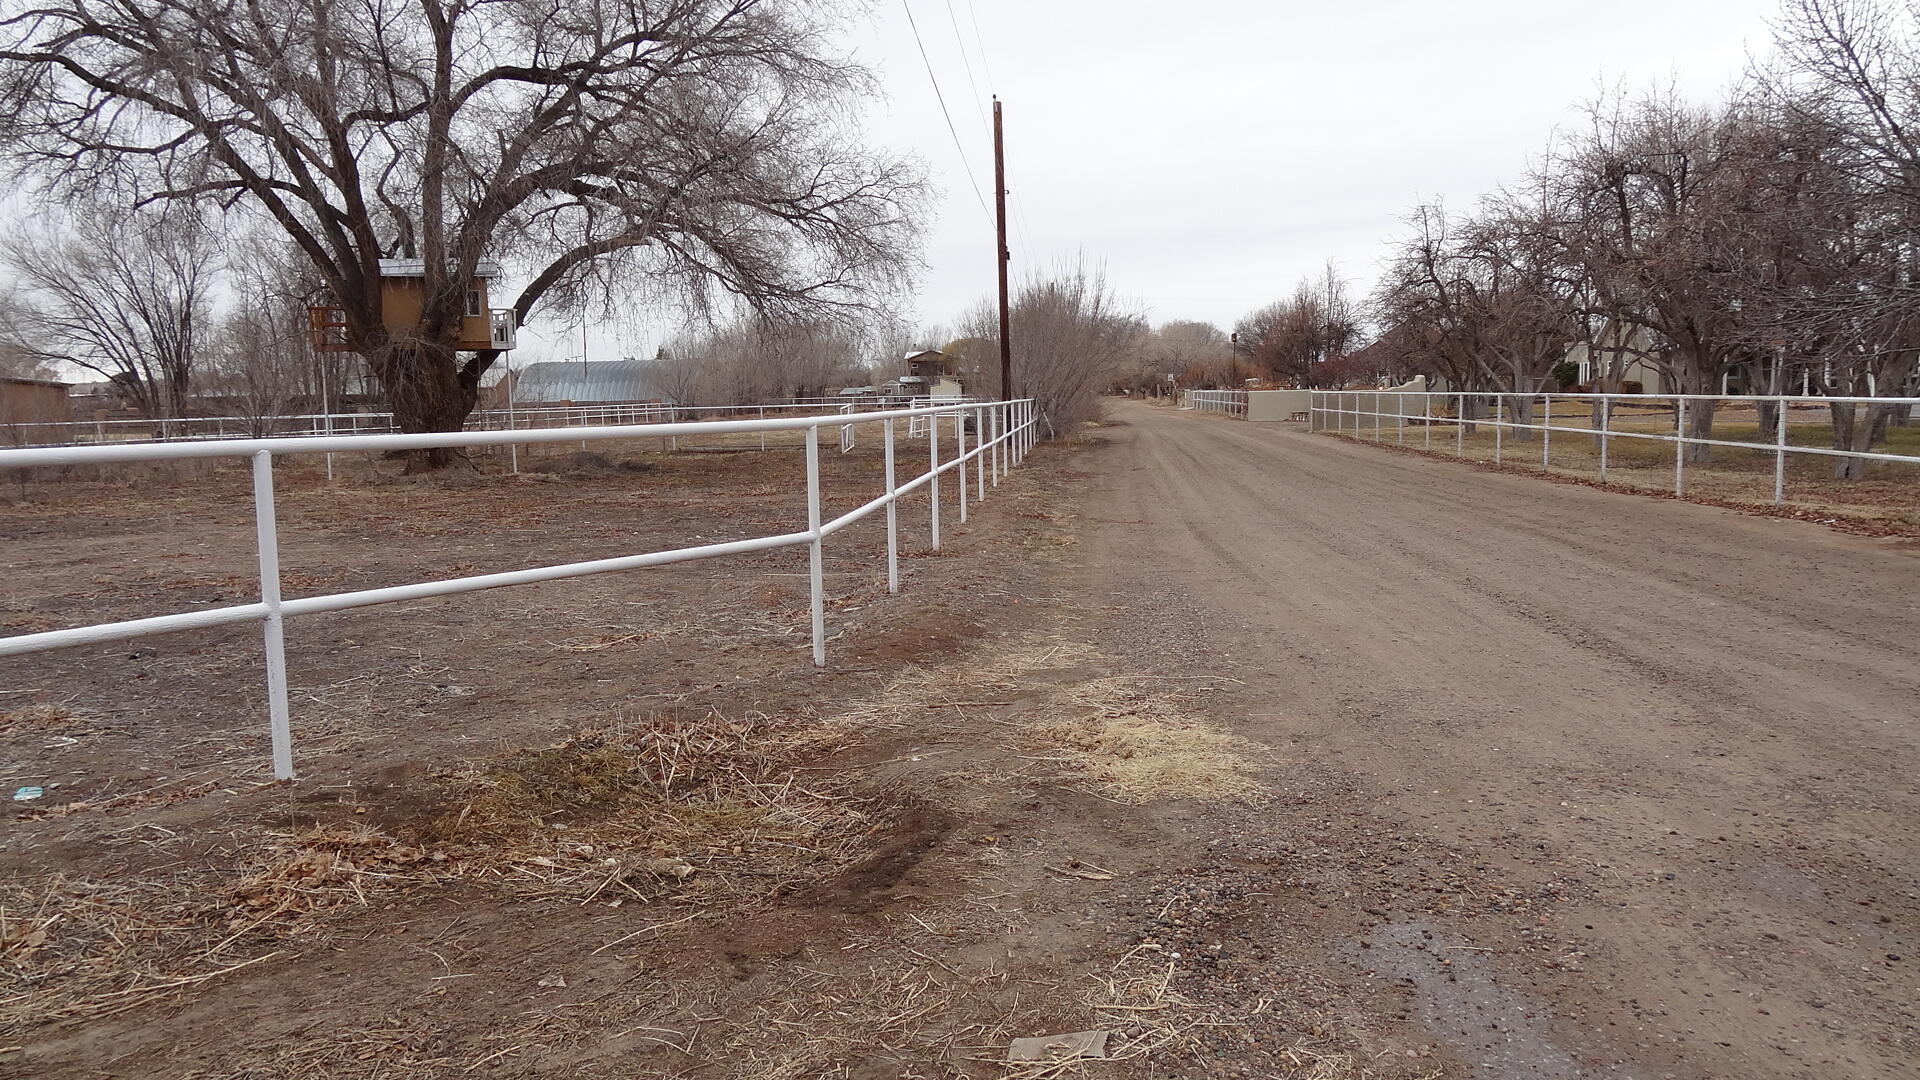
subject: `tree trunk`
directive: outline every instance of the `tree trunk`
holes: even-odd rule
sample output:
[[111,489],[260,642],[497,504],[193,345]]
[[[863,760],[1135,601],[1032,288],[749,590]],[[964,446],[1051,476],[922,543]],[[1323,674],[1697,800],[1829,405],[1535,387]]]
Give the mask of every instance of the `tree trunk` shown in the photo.
[[[1833,445],[1835,449],[1869,452],[1883,441],[1896,405],[1867,405],[1864,417],[1858,416],[1859,405],[1851,404],[1832,404],[1831,408],[1834,419]],[[1865,477],[1867,461],[1855,458],[1836,458],[1834,476],[1838,479],[1861,479]]]
[[[1695,400],[1688,403],[1686,437],[1703,439],[1712,437],[1715,414],[1719,403],[1712,400]],[[1713,446],[1689,444],[1686,449],[1688,462],[1696,465],[1711,461]]]
[[[1841,450],[1852,449],[1857,426],[1856,421],[1857,405],[1849,403],[1830,403],[1829,407],[1832,420],[1832,448]],[[1834,475],[1835,479],[1859,479],[1863,477],[1865,462],[1855,458],[1835,458]]]
[[[1511,414],[1507,418],[1510,423],[1529,425],[1534,424],[1537,413],[1538,402],[1532,396],[1506,398],[1506,405]],[[1534,441],[1535,432],[1524,428],[1517,427],[1504,430],[1503,435],[1504,440],[1521,443]]]
[[[404,433],[459,432],[478,401],[477,382],[462,378],[452,347],[422,343],[392,344],[369,359],[371,367],[388,395],[396,426]],[[442,447],[406,452],[408,474],[442,469],[454,463],[460,455],[455,449]]]

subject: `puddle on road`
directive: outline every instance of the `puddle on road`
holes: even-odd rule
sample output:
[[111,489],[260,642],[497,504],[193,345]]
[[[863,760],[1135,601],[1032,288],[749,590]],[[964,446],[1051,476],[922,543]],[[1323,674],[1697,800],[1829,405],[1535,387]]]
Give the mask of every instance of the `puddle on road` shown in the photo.
[[1339,958],[1382,977],[1406,981],[1413,987],[1418,1018],[1473,1070],[1472,1076],[1486,1080],[1632,1080],[1631,1074],[1617,1067],[1585,1067],[1569,1052],[1553,1044],[1547,1032],[1547,1007],[1522,992],[1496,984],[1489,958],[1416,922],[1385,925],[1367,939],[1370,949],[1349,942],[1336,950]]

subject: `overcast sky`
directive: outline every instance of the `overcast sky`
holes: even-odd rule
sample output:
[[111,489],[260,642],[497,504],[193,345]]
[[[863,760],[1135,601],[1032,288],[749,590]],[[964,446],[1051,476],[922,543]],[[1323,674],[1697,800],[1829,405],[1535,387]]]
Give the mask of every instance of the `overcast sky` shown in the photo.
[[[1690,97],[1711,102],[1767,44],[1773,0],[1626,0],[1578,5],[1531,0],[1344,0],[1340,3],[1258,0],[908,0],[982,194],[991,206],[991,149],[984,98],[997,90],[1005,106],[1015,274],[1082,251],[1157,322],[1192,317],[1228,328],[1241,315],[1288,292],[1329,258],[1362,290],[1372,285],[1385,247],[1415,202],[1438,197],[1464,210],[1481,194],[1517,176],[1558,125],[1578,123],[1574,107],[1615,81],[1633,88],[1671,81]],[[880,71],[889,97],[871,111],[871,141],[920,154],[941,188],[915,321],[942,324],[993,290],[992,233],[930,85],[900,0],[875,0],[872,21],[855,46]]]

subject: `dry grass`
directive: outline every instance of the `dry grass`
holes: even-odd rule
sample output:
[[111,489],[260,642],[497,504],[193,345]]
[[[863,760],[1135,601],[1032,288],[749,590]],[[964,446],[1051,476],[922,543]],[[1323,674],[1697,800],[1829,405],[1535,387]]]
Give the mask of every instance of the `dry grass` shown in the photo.
[[37,732],[58,731],[69,727],[82,720],[78,714],[63,706],[48,704],[36,704],[0,713],[0,734],[10,734],[20,732]]
[[0,1032],[15,1033],[49,1022],[116,1013],[169,990],[198,984],[277,954],[289,941],[324,929],[326,916],[400,892],[457,880],[486,885],[510,901],[669,904],[672,917],[701,918],[749,905],[784,885],[822,877],[859,858],[885,817],[832,780],[800,779],[767,751],[778,744],[763,717],[739,721],[714,716],[647,720],[591,732],[549,748],[516,752],[436,778],[418,823],[381,831],[355,823],[323,824],[295,831],[242,833],[240,847],[213,866],[120,882],[82,880],[59,875],[0,883],[0,973],[9,988],[0,999]]
[[256,850],[237,881],[226,882],[220,874],[178,873],[126,883],[88,881],[57,874],[39,881],[0,884],[0,969],[10,989],[0,1000],[0,1030],[11,1035],[48,1022],[119,1013],[162,993],[207,982],[279,954],[261,949],[304,932],[321,913],[367,903],[370,894],[388,891],[399,883],[431,880],[430,860],[423,851],[398,845],[371,830],[328,826],[272,836]]
[[424,824],[423,838],[483,874],[514,878],[541,895],[596,899],[603,894],[648,902],[670,895],[679,903],[738,902],[745,892],[765,893],[852,862],[880,823],[870,804],[852,797],[842,783],[827,778],[801,782],[784,763],[790,739],[762,716],[737,721],[711,714],[695,719],[658,719],[583,734],[556,746],[512,754],[447,777],[443,812]]
[[901,729],[925,726],[930,715],[978,716],[981,709],[1014,707],[1008,719],[986,718],[1011,729],[1008,749],[1028,762],[1059,766],[1058,779],[1119,802],[1142,803],[1163,798],[1241,798],[1259,790],[1258,771],[1272,760],[1266,748],[1220,729],[1190,708],[1196,694],[1191,681],[1143,675],[1095,675],[1094,671],[1111,669],[1117,661],[1082,646],[1038,643],[1003,651],[987,662],[966,662],[907,673],[877,695],[832,717],[815,738],[840,739],[847,729]]
[[1248,796],[1259,789],[1256,769],[1271,758],[1264,747],[1223,731],[1185,709],[1182,694],[1168,690],[1159,680],[1117,675],[1065,687],[1028,734],[1040,746],[1058,749],[1060,759],[1108,797],[1139,804],[1161,798],[1228,798]]

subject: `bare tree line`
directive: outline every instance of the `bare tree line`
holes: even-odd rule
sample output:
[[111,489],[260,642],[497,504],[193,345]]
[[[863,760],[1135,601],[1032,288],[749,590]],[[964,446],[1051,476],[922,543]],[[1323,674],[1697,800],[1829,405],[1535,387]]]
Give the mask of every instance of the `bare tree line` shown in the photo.
[[[1563,135],[1522,181],[1461,214],[1436,204],[1417,207],[1373,302],[1383,366],[1435,374],[1460,389],[1532,393],[1570,385],[1569,351],[1580,345],[1590,361],[1590,389],[1619,393],[1630,364],[1652,367],[1664,392],[1714,395],[1731,385],[1755,393],[1809,392],[1839,397],[1911,394],[1920,364],[1920,142],[1920,8],[1903,0],[1788,0],[1774,24],[1775,50],[1724,103],[1697,107],[1668,92],[1607,96],[1590,105],[1583,127]],[[1869,450],[1903,408],[1832,405],[1835,447]],[[1689,434],[1705,437],[1712,429],[1711,401],[1689,409]],[[1863,462],[1837,458],[1839,475],[1858,476]],[[1694,444],[1687,452],[1704,461],[1713,448]]]
[[[846,120],[846,104],[871,90],[870,73],[842,57],[833,36],[851,6],[795,0],[627,0],[566,7],[529,0],[391,2],[180,0],[56,1],[13,10],[0,37],[0,128],[9,161],[51,203],[98,195],[125,209],[169,206],[263,223],[295,248],[409,431],[457,430],[499,353],[458,349],[467,285],[483,259],[502,261],[523,285],[505,304],[522,324],[540,308],[575,312],[665,301],[694,314],[746,308],[785,319],[862,315],[904,283],[915,252],[923,182],[917,166],[869,151]],[[422,259],[425,303],[414,326],[383,321],[379,259]],[[448,455],[426,454],[418,465],[445,465]]]
[[662,346],[650,362],[649,382],[674,402],[684,405],[717,405],[780,401],[788,398],[828,396],[847,386],[866,386],[884,371],[867,358],[876,350],[891,346],[891,339],[879,334],[887,343],[876,342],[876,334],[842,322],[773,323],[746,318],[724,326],[686,330]]
[[0,326],[0,351],[42,376],[82,369],[111,386],[111,396],[154,419],[185,417],[212,408],[255,421],[256,433],[266,434],[272,419],[297,408],[320,408],[327,387],[334,405],[359,358],[315,353],[306,330],[312,275],[284,241],[260,232],[218,235],[213,224],[181,212],[128,213],[91,199],[16,225],[7,235],[0,262],[14,282]]

